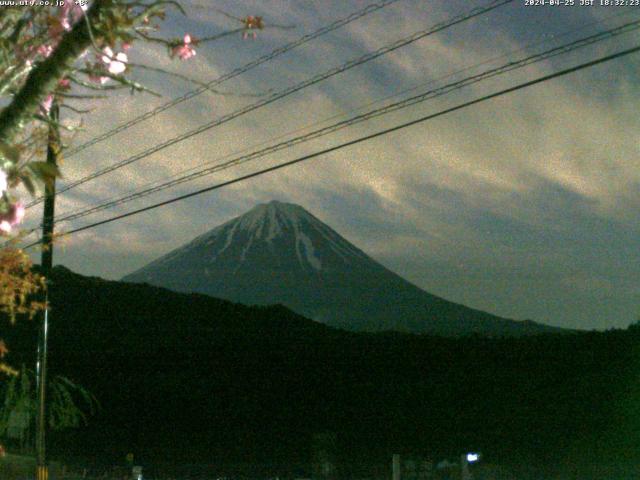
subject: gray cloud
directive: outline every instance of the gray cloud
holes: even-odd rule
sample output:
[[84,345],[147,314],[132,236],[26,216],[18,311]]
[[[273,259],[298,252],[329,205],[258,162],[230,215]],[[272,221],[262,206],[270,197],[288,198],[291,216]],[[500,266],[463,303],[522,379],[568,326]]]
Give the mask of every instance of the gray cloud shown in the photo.
[[[640,278],[638,209],[640,202],[638,91],[635,87],[638,58],[628,58],[497,99],[297,166],[69,238],[56,260],[82,273],[117,278],[256,204],[276,198],[301,204],[388,267],[431,292],[458,302],[514,318],[530,318],[558,325],[586,328],[624,326],[638,317],[640,294],[635,279]],[[535,51],[623,21],[623,14],[591,28],[560,37],[562,33],[619,13],[596,8],[534,9],[515,4],[484,18],[429,38],[168,149],[61,197],[58,212],[90,205],[144,185],[339,114],[345,114],[382,97],[434,80],[438,85],[524,54],[511,52],[533,42],[550,41]],[[227,91],[252,92],[280,89],[469,8],[469,1],[418,2],[406,0],[299,49],[219,87]],[[222,8],[235,14],[261,13],[273,23],[297,25],[297,30],[265,30],[254,43],[234,36],[198,50],[198,56],[189,63],[172,62],[171,68],[200,79],[211,79],[332,20],[364,6],[365,2],[221,2]],[[336,134],[87,219],[93,221],[351,139],[633,44],[628,35],[588,50],[525,69]],[[68,160],[64,171],[69,180],[79,177],[256,100],[250,98],[204,94]],[[89,128],[77,139],[79,143],[192,88],[177,80],[144,73],[140,77],[165,97],[123,96],[102,104],[89,119]],[[167,26],[176,37],[187,31],[202,36],[234,24],[207,8]],[[138,47],[135,61],[166,65],[165,50]],[[502,55],[506,57],[444,79],[453,72]]]

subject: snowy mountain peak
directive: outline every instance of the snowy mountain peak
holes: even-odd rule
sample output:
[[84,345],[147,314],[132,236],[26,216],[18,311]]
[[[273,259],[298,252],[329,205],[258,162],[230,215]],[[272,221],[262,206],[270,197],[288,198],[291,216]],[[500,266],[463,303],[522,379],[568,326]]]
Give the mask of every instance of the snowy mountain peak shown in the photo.
[[318,274],[325,271],[334,271],[361,263],[372,261],[365,254],[347,241],[325,224],[299,205],[277,201],[257,205],[241,216],[236,217],[204,234],[183,246],[158,259],[131,276],[153,283],[157,275],[157,268],[164,270],[174,264],[189,265],[192,271],[201,270],[206,278],[210,278],[215,269],[223,268],[228,275],[241,275],[245,268],[252,270],[250,266],[259,263],[273,271],[284,270],[290,271],[297,270],[305,274]]
[[321,223],[303,208],[297,205],[273,200],[268,203],[259,205],[235,220],[237,224],[236,230],[250,232],[255,239],[264,239],[269,242],[282,235],[288,230],[293,230],[295,234],[299,234],[301,221],[303,220],[310,223]]
[[382,266],[302,207],[289,203],[273,201],[255,206],[249,211],[209,231],[124,278],[125,281],[144,282],[184,292],[199,292],[247,304],[283,304],[313,319],[343,328],[370,330],[394,330],[451,334],[478,332],[507,332],[540,331],[539,327],[506,320],[453,303],[425,292]]
[[258,205],[244,215],[236,218],[211,232],[214,236],[220,234],[222,230],[226,231],[225,249],[232,244],[244,244],[238,261],[244,262],[250,249],[261,249],[265,252],[264,243],[266,243],[266,251],[277,257],[282,255],[283,249],[296,258],[300,267],[304,270],[312,269],[318,271],[328,264],[358,262],[368,258],[365,254],[344,239],[329,227],[299,205],[274,200],[268,203]]

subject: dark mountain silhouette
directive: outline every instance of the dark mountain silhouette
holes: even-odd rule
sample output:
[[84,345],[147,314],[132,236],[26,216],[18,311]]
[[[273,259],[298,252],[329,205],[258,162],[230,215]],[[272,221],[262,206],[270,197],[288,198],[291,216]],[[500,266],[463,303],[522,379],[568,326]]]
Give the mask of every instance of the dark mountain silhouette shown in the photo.
[[[297,466],[309,465],[313,435],[319,432],[335,432],[338,459],[345,465],[380,460],[386,465],[391,452],[417,453],[436,457],[466,450],[481,450],[488,461],[550,469],[639,461],[640,329],[496,339],[477,337],[447,338],[399,333],[355,333],[334,329],[299,316],[283,306],[249,307],[197,294],[183,294],[152,286],[84,277],[57,266],[52,277],[49,362],[52,374],[63,374],[94,392],[103,408],[85,430],[50,435],[50,453],[55,457],[118,462],[131,450],[142,464],[201,462],[215,465],[218,471],[230,463],[248,462],[265,471],[305,475]],[[34,323],[22,319],[14,326],[1,323],[0,335],[10,347],[9,362],[33,361],[35,343]]]
[[268,305],[280,303],[307,317],[332,326],[357,331],[383,331],[388,330],[454,336],[475,333],[494,336],[509,335],[526,335],[559,330],[530,321],[509,320],[445,300],[420,289],[378,263],[299,205],[275,202],[259,205],[250,211],[219,226],[124,278],[127,282],[143,282],[181,292],[197,292],[246,304]]

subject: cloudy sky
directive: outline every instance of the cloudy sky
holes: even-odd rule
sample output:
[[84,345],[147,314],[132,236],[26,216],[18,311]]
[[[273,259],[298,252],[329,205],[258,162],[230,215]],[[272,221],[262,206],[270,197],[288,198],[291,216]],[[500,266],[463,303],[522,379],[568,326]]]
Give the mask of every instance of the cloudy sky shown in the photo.
[[[483,103],[337,152],[229,187],[69,237],[56,250],[55,261],[81,273],[117,279],[259,203],[276,199],[300,204],[380,262],[427,291],[450,300],[507,317],[585,329],[623,327],[640,318],[640,169],[638,165],[640,125],[638,79],[639,53]],[[197,166],[216,164],[226,156],[317,128],[409,95],[428,90],[502,64],[640,18],[640,7],[526,6],[524,0],[517,0],[492,12],[416,42],[164,150],[59,196],[57,214],[94,205]],[[474,0],[402,0],[218,86],[226,95],[202,94],[64,161],[64,184],[261,99],[252,96],[280,90],[484,3]],[[130,59],[208,81],[367,5],[365,0],[298,0],[214,1],[186,2],[188,16],[173,15],[162,32],[169,37],[190,33],[201,38],[239,26],[212,6],[236,16],[262,15],[268,25],[288,25],[296,28],[264,30],[256,40],[243,40],[239,34],[199,47],[197,56],[189,61],[169,60],[165,49],[136,44]],[[549,61],[542,62],[397,112],[81,220],[59,225],[62,230],[93,222],[368,134],[639,43],[638,33],[633,32]],[[171,76],[135,71],[135,75],[163,96],[121,94],[96,104],[76,145],[195,87]],[[28,212],[34,220],[41,214],[34,208]]]

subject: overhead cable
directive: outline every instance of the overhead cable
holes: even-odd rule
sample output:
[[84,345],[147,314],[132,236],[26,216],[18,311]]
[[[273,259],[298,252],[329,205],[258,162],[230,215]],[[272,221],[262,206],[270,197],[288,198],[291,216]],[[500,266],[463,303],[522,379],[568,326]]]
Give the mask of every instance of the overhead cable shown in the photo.
[[[272,172],[336,151],[424,122],[513,92],[520,90],[563,76],[635,53],[640,52],[640,46],[627,49],[587,62],[507,88],[443,110],[352,140],[305,155],[289,161],[222,182],[185,194],[135,210],[115,216],[61,233],[59,236],[67,236],[121,220],[145,212],[175,203],[182,200],[193,197]],[[24,248],[29,248],[42,242],[38,240]]]

